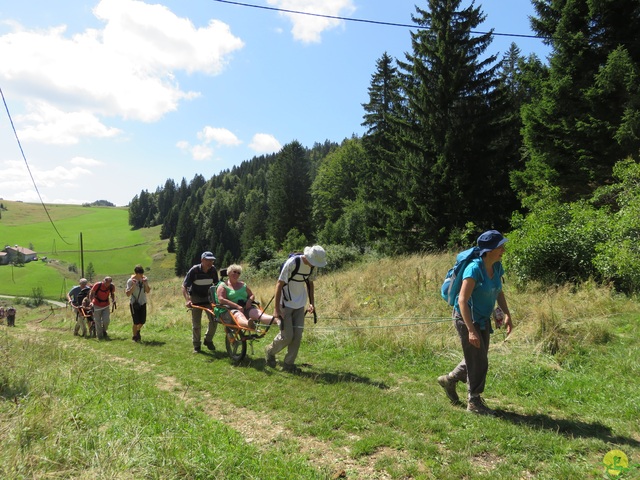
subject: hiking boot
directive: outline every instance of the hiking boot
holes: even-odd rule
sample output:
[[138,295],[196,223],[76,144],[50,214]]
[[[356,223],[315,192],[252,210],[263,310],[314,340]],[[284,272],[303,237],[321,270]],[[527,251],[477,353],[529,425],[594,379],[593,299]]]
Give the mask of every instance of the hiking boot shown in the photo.
[[294,374],[298,374],[302,373],[301,369],[295,365],[284,364],[283,367],[283,371]]
[[456,391],[456,385],[457,381],[450,378],[449,375],[443,375],[439,376],[437,380],[440,386],[444,389],[446,394],[450,401],[454,405],[459,405],[460,403],[459,397]]
[[215,351],[215,347],[212,341],[205,341],[204,344],[210,351]]
[[496,412],[488,407],[487,407],[482,398],[478,396],[479,397],[471,397],[468,402],[467,411],[481,415],[496,416]]
[[197,346],[194,346],[193,351],[194,354],[198,354],[201,353],[201,348],[198,344]]
[[266,365],[271,368],[275,368],[276,366],[276,357],[272,355],[266,354],[265,358],[266,360]]

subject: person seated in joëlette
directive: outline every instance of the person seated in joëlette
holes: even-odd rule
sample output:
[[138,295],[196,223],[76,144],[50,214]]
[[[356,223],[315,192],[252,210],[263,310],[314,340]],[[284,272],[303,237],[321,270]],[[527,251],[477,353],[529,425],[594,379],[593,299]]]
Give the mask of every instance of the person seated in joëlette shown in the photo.
[[246,283],[240,280],[240,276],[242,272],[242,266],[235,264],[226,267],[228,278],[225,282],[220,282],[216,291],[219,305],[215,309],[215,313],[225,324],[234,324],[233,317],[239,325],[244,328],[255,329],[256,322],[267,325],[271,325],[275,321],[273,317],[261,311],[255,303],[255,296]]

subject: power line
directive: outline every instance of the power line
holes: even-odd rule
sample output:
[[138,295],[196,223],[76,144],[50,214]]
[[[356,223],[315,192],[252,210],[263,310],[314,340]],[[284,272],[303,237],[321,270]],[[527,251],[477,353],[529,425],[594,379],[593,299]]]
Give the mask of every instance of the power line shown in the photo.
[[[289,13],[337,20],[355,22],[378,25],[398,27],[406,28],[429,29],[428,27],[422,27],[418,25],[380,21],[347,17],[335,16],[330,15],[299,11],[281,8],[257,5],[227,0],[213,0],[215,2],[266,10],[284,13]],[[473,31],[470,31],[471,34],[478,35],[482,35],[491,34],[495,36],[549,40],[549,37],[534,35],[506,33]]]
[[12,128],[23,159],[25,163],[26,167],[42,206],[49,220],[55,231],[63,242],[68,245],[72,245],[64,239],[58,230],[49,213],[43,201],[34,178],[31,171],[24,152],[11,116],[7,103],[5,99],[4,94],[0,87],[0,93]]

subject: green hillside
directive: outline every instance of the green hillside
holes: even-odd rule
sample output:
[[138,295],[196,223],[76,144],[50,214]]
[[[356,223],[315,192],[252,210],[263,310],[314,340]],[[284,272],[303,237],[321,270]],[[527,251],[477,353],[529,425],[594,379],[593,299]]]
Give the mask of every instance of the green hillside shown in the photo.
[[166,242],[159,240],[158,228],[132,230],[128,223],[128,212],[127,208],[87,207],[72,205],[46,205],[49,217],[42,205],[8,201],[3,201],[4,208],[0,222],[0,244],[5,245],[19,245],[37,251],[39,260],[20,266],[0,265],[0,294],[30,296],[39,286],[46,298],[59,299],[75,284],[82,273],[82,264],[86,275],[90,262],[95,270],[94,280],[107,275],[113,276],[116,281],[127,276],[136,264],[141,264],[147,269],[167,269],[163,274],[158,272],[155,277],[164,277],[172,271],[173,261],[166,252]]

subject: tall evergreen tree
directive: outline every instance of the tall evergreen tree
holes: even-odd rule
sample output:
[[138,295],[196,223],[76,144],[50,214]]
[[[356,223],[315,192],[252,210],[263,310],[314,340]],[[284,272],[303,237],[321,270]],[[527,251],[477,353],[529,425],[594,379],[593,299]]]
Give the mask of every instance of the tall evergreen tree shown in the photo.
[[406,117],[406,102],[403,92],[403,83],[394,59],[385,52],[376,63],[376,70],[372,76],[370,85],[368,89],[369,101],[363,105],[365,112],[362,125],[368,128],[362,142],[366,152],[364,162],[365,176],[360,179],[361,197],[366,204],[377,212],[369,225],[369,238],[377,240],[384,239],[387,244],[395,245],[394,239],[401,239],[404,235],[405,227],[402,213],[405,209],[406,204],[399,193],[405,184],[407,173],[400,160],[403,156],[400,139],[401,125]]
[[498,184],[492,176],[504,168],[503,159],[495,152],[495,142],[499,135],[500,115],[504,114],[496,77],[496,56],[483,56],[491,41],[491,33],[477,35],[471,34],[485,18],[480,9],[473,6],[460,10],[460,0],[428,0],[428,11],[417,7],[412,19],[421,28],[412,34],[412,53],[406,54],[406,62],[399,62],[405,74],[409,117],[401,139],[412,154],[406,156],[407,190],[404,194],[414,223],[404,236],[411,250],[445,245],[453,230],[464,228],[469,221],[485,228],[494,225],[500,214],[500,204],[491,196],[494,189],[506,187]]
[[175,274],[179,276],[185,275],[192,264],[192,257],[195,255],[196,249],[192,242],[195,237],[196,231],[192,202],[187,201],[180,213],[175,236],[175,250],[176,254],[175,265]]
[[543,82],[541,99],[525,107],[523,113],[525,147],[528,159],[525,172],[514,177],[519,183],[524,196],[538,197],[546,185],[559,187],[562,201],[588,197],[598,186],[612,182],[612,166],[618,161],[630,155],[637,155],[640,145],[637,136],[619,135],[626,130],[630,119],[638,116],[637,74],[640,63],[640,3],[636,0],[597,1],[571,0],[533,0],[537,16],[532,19],[532,26],[538,34],[546,37],[553,50],[550,59],[549,78]]
[[503,56],[498,73],[499,85],[506,99],[504,114],[502,118],[499,138],[496,144],[496,153],[502,157],[506,168],[492,173],[493,177],[502,188],[498,188],[492,193],[504,208],[501,213],[508,214],[521,208],[517,197],[516,190],[510,179],[511,172],[523,169],[524,159],[522,155],[523,143],[521,132],[522,128],[522,117],[521,112],[523,105],[533,102],[535,98],[539,97],[538,87],[541,81],[547,74],[547,69],[534,53],[525,59],[516,44],[512,43],[507,53]]
[[267,209],[266,195],[255,188],[248,193],[246,200],[246,208],[241,218],[241,234],[240,238],[243,256],[254,244],[261,243],[266,237],[267,225],[267,221],[265,213]]
[[158,213],[159,217],[159,223],[163,223],[165,218],[166,218],[174,205],[177,187],[174,181],[170,179],[167,179],[163,188],[157,190],[156,192]]
[[[313,220],[315,225],[320,226],[324,225],[327,221],[334,222],[341,216],[346,205],[357,198],[359,185],[364,174],[363,168],[365,156],[361,141],[355,139],[345,140],[342,146],[327,156],[322,163],[311,188],[313,203]],[[365,173],[369,175],[370,171]]]
[[276,157],[268,172],[268,233],[278,249],[290,230],[295,228],[307,238],[312,238],[311,223],[311,198],[310,189],[311,183],[309,158],[303,146],[296,140],[283,147]]

